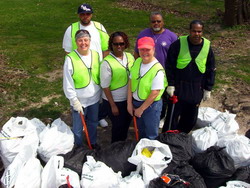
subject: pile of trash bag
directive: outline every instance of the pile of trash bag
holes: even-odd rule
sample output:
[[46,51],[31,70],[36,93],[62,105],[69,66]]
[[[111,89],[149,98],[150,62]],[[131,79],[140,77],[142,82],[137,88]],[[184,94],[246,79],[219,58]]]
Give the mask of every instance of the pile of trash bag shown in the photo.
[[70,127],[65,124],[61,119],[57,119],[50,125],[46,125],[38,119],[35,118],[30,120],[24,117],[12,117],[9,121],[4,124],[0,133],[0,156],[4,166],[4,170],[1,180],[2,187],[7,188],[19,188],[23,187],[38,188],[55,188],[59,187],[90,188],[101,187],[142,188],[147,187],[154,188],[158,187],[199,188],[217,188],[250,187],[250,141],[248,137],[237,133],[239,127],[235,119],[235,115],[227,112],[220,112],[214,109],[208,108],[200,108],[197,123],[197,129],[188,134],[176,131],[169,131],[165,133],[159,134],[156,140],[142,139],[138,142],[134,141],[122,141],[113,143],[106,147],[99,150],[91,150],[86,147],[78,147],[74,146],[74,137]]

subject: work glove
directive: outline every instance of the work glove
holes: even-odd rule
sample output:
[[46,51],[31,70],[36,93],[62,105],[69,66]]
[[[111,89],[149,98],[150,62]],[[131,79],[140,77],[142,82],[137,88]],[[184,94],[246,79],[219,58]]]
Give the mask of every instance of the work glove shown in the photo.
[[73,109],[79,113],[82,112],[83,116],[84,114],[82,105],[78,99],[75,99],[71,102],[73,102]]
[[166,91],[167,91],[168,94],[171,98],[174,94],[175,88],[174,86],[168,86]]
[[203,101],[205,101],[209,99],[210,99],[211,95],[211,91],[205,90],[204,89],[203,97]]

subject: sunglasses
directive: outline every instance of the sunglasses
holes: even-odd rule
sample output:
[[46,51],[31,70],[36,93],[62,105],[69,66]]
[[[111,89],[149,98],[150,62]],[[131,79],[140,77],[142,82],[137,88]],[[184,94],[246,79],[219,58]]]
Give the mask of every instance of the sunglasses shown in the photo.
[[155,22],[160,23],[163,21],[159,20],[152,20],[151,23],[157,23]]
[[111,43],[115,46],[124,46],[126,44],[123,42],[119,43]]

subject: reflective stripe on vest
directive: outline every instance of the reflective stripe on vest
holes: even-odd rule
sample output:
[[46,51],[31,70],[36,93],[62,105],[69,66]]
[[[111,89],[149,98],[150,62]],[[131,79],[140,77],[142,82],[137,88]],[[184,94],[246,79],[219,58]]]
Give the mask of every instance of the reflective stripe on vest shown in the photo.
[[[98,31],[100,35],[101,43],[101,45],[102,51],[106,51],[108,48],[108,44],[109,36],[105,30],[103,30],[103,27],[101,23],[94,21],[92,21],[94,25]],[[80,30],[80,23],[79,21],[74,23],[71,26],[71,30],[72,46],[72,51],[76,49],[77,49],[77,47],[75,39],[75,35],[78,30]]]
[[[188,45],[188,41],[187,37],[189,36],[183,36],[181,37],[180,38],[180,51],[177,59],[177,63],[176,67],[179,69],[183,69],[192,61],[192,57],[191,57]],[[201,73],[205,73],[206,68],[206,64],[209,51],[210,45],[210,41],[204,38],[203,39],[203,45],[201,50],[197,57],[195,58],[195,62],[198,68]]]
[[164,73],[164,89],[161,89],[159,94],[155,99],[154,101],[156,101],[160,100],[165,88],[168,84],[167,83],[165,72],[162,66],[159,62],[155,63],[141,78],[140,73],[140,68],[142,63],[142,59],[141,58],[137,58],[137,60],[136,60],[131,68],[131,91],[134,92],[137,90],[138,96],[141,100],[146,100],[149,95],[150,95],[151,91],[152,84],[153,80],[159,71],[163,71]]
[[127,86],[128,80],[129,68],[131,67],[134,61],[134,57],[129,53],[124,52],[127,58],[127,67],[125,67],[115,58],[111,55],[106,56],[104,59],[105,60],[106,60],[109,65],[111,69],[111,74],[112,74],[111,78],[110,89],[111,91],[114,90],[124,87],[126,84]]
[[91,80],[91,77],[98,86],[100,83],[99,75],[100,73],[99,54],[96,51],[92,50],[91,51],[91,68],[88,68],[79,56],[76,51],[73,51],[66,56],[69,56],[71,58],[73,69],[73,73],[72,77],[74,82],[75,88],[78,89],[83,88],[88,86]]

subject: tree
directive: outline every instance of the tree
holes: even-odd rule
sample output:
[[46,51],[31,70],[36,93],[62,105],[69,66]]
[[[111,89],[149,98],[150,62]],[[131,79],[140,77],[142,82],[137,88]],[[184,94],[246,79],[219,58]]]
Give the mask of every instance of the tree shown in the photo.
[[225,8],[224,21],[225,25],[230,26],[232,26],[242,24],[245,22],[248,22],[250,19],[250,4],[249,0],[225,0]]

